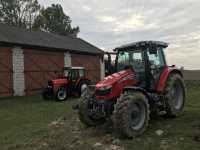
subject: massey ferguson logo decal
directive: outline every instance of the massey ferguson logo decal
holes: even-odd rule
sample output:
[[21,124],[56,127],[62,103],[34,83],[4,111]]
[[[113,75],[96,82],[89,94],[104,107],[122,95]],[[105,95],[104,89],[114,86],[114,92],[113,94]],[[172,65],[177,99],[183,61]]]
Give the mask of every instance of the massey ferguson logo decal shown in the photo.
[[134,74],[131,74],[127,76],[118,81],[120,83],[127,80],[133,80],[135,78]]

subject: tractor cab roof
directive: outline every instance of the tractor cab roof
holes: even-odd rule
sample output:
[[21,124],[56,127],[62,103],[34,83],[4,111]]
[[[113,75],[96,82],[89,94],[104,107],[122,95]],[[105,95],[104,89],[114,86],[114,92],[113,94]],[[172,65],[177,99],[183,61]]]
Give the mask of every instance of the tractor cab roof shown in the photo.
[[137,49],[141,47],[158,47],[167,48],[169,44],[164,42],[158,41],[141,41],[137,42],[134,42],[129,44],[123,45],[115,49],[114,50],[114,51],[128,49],[133,48]]

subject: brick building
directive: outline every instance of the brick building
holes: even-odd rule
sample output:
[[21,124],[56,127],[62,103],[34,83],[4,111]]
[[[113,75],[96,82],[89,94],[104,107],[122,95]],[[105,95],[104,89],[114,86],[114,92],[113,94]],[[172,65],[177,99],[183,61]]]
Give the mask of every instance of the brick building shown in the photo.
[[97,82],[99,80],[104,77],[104,65],[103,58],[104,52],[98,48],[87,42],[79,38],[70,37],[66,36],[61,36],[43,32],[32,32],[19,28],[11,27],[0,23],[0,97],[5,96],[16,96],[29,95],[42,89],[42,87],[46,85],[47,80],[54,78],[57,76],[55,72],[65,67],[72,66],[80,66],[86,68],[87,75],[93,82]]

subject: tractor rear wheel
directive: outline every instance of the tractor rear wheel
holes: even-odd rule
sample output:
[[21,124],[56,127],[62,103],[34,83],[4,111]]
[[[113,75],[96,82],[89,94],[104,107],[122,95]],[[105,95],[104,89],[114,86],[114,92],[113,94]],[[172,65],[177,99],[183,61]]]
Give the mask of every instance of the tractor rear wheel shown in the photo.
[[81,81],[81,83],[79,85],[78,90],[80,98],[82,96],[84,95],[82,95],[85,91],[86,90],[87,90],[89,85],[89,81]]
[[169,76],[165,90],[165,95],[166,99],[165,104],[166,102],[166,108],[167,116],[170,117],[175,117],[177,116],[183,111],[185,103],[185,87],[184,82],[182,78],[179,74],[171,74],[173,75]]
[[89,127],[100,125],[104,123],[105,123],[105,118],[98,118],[90,113],[92,108],[90,108],[90,104],[89,103],[90,98],[87,94],[87,96],[85,95],[81,97],[79,101],[79,105],[78,109],[79,107],[78,113],[80,121],[84,124]]
[[125,92],[116,103],[115,108],[113,115],[113,119],[114,127],[115,130],[120,136],[127,137],[131,138],[136,137],[142,134],[146,129],[148,125],[149,121],[149,115],[150,113],[148,101],[144,94],[140,92],[135,91],[133,92],[129,91],[131,92]]

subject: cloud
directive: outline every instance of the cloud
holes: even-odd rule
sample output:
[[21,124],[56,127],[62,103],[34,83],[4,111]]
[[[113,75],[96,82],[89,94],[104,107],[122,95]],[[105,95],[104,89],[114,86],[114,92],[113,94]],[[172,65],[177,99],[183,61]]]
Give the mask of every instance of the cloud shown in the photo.
[[106,50],[110,50],[123,44],[124,44],[140,40],[161,40],[170,43],[169,48],[165,51],[169,64],[176,64],[179,66],[184,66],[188,69],[200,69],[200,16],[199,14],[200,4],[198,0],[175,0],[177,1],[171,0],[164,1],[158,0],[127,0],[123,1],[119,0],[79,0],[39,0],[40,4],[47,6],[53,3],[59,3],[63,6],[64,10],[71,18],[73,26],[80,26],[80,32],[79,36],[97,46]]
[[113,30],[116,32],[122,32],[126,30],[129,30],[134,31],[139,30],[139,29],[144,27],[144,22],[141,16],[137,15],[133,15],[129,18],[127,18],[121,22],[120,21],[116,23],[116,28]]
[[116,22],[118,20],[114,17],[110,16],[100,16],[102,17],[98,17],[98,20],[103,23],[109,23]]

